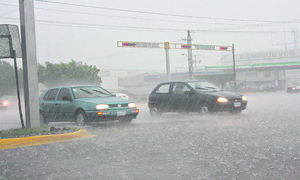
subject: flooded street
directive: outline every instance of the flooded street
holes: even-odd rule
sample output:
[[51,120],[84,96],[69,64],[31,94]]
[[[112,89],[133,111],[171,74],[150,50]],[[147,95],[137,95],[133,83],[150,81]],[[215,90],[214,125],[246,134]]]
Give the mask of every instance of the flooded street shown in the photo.
[[90,0],[1,0],[0,7],[0,180],[21,179],[45,180],[68,179],[179,179],[215,179],[219,180],[242,179],[275,179],[300,180],[300,0],[279,1],[237,0],[219,1],[215,0],[193,1],[156,0],[151,1],[129,0],[102,1]]
[[190,179],[276,179],[300,179],[300,94],[290,95],[283,92],[265,94],[261,93],[248,95],[249,105],[248,109],[238,115],[227,113],[221,113],[205,115],[193,114],[178,114],[174,113],[164,114],[159,118],[151,118],[146,107],[140,105],[141,115],[131,123],[120,123],[116,122],[102,123],[96,123],[84,127],[97,137],[64,143],[59,143],[0,151],[0,175],[12,179],[88,179],[92,178],[100,179]]
[[[18,107],[16,102],[17,102],[16,98],[12,97],[10,97],[9,99],[8,97],[9,104],[7,108],[8,109],[0,109],[0,131],[2,130],[6,130],[14,128],[21,128],[20,115],[19,117]],[[21,108],[23,108],[23,112],[24,111],[24,107]],[[22,113],[24,114],[24,112]]]

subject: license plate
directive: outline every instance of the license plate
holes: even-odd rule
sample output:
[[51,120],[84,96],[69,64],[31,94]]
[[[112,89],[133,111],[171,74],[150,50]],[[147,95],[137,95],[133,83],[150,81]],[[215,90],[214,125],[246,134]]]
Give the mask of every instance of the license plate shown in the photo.
[[234,102],[234,107],[241,107],[241,102]]
[[118,111],[117,114],[117,116],[125,116],[126,115],[126,111]]

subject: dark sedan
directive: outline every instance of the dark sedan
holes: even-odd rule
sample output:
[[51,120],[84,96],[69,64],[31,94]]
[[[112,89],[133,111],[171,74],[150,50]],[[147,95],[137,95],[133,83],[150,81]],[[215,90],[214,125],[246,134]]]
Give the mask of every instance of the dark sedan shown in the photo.
[[299,93],[300,91],[300,86],[292,86],[287,88],[287,93]]
[[191,82],[172,82],[162,83],[157,86],[152,92],[149,97],[148,106],[150,110],[151,115],[159,115],[165,112],[199,112],[204,113],[222,111],[228,111],[234,113],[238,113],[245,109],[247,105],[247,101],[246,97],[237,93],[233,92],[223,91],[218,88],[212,84],[206,82],[202,82],[195,81]]

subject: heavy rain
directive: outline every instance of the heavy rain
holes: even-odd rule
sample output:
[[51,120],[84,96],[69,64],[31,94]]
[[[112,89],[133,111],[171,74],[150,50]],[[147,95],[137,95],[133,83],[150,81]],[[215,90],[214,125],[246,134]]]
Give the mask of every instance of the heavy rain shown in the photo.
[[272,1],[245,0],[241,2],[230,0],[221,2],[216,0],[189,1],[146,1],[44,0],[0,0],[0,180],[13,179],[300,179],[300,35],[299,30],[300,16],[298,9],[300,2],[279,0]]

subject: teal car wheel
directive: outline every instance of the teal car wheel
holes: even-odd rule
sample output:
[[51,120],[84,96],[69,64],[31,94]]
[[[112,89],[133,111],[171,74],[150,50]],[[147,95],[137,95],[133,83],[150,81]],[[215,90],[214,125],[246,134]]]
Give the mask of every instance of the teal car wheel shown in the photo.
[[126,118],[118,121],[121,121],[119,122],[129,123],[134,119],[131,118]]
[[78,125],[84,125],[86,122],[86,115],[84,111],[82,110],[78,110],[75,116],[75,120]]

